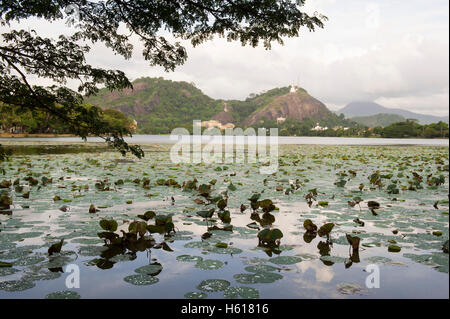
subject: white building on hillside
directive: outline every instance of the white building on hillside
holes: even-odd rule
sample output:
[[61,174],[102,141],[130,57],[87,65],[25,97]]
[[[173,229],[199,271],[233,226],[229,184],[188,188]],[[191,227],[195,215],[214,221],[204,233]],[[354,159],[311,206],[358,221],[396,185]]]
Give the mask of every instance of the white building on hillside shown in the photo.
[[278,117],[277,120],[277,124],[281,124],[285,122],[286,120],[286,118],[282,117]]

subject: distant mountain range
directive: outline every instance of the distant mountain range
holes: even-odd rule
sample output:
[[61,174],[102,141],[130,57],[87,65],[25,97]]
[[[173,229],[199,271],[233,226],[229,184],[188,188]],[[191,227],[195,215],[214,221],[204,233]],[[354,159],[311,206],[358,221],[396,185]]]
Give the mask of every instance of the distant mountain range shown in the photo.
[[418,119],[420,123],[427,123],[443,121],[448,122],[448,118],[442,118],[434,116],[415,113],[398,109],[389,109],[375,103],[361,102],[351,103],[336,113],[332,112],[320,101],[310,95],[305,89],[298,87],[289,87],[275,88],[259,94],[252,94],[245,100],[231,100],[213,99],[205,94],[192,83],[172,81],[161,78],[151,78],[145,77],[133,81],[133,90],[113,91],[103,89],[95,96],[87,98],[85,102],[106,109],[112,108],[121,111],[128,117],[137,121],[138,127],[138,133],[149,134],[169,134],[174,128],[181,127],[192,130],[193,120],[209,121],[206,126],[230,127],[230,123],[238,127],[275,127],[285,123],[291,127],[302,123],[306,126],[315,127],[317,122],[322,127],[352,127],[358,123],[367,127],[384,126],[410,118]]
[[435,123],[441,121],[449,123],[449,116],[442,117],[424,114],[416,113],[409,111],[401,109],[391,108],[387,108],[376,103],[372,102],[353,102],[339,110],[335,112],[338,114],[344,114],[348,118],[353,119],[359,117],[365,117],[383,114],[386,120],[386,114],[390,114],[402,116],[405,119],[416,119],[421,124],[426,124]]
[[193,120],[216,121],[223,125],[231,123],[238,127],[256,127],[276,124],[288,119],[300,121],[308,120],[313,123],[317,122],[324,126],[332,127],[339,126],[348,126],[350,122],[332,112],[321,102],[309,95],[307,91],[298,87],[294,88],[288,87],[277,88],[258,94],[253,94],[244,101],[236,100],[216,100],[206,95],[192,84],[185,82],[172,81],[161,78],[140,78],[133,82],[134,89],[111,92],[105,89],[101,90],[96,96],[87,98],[85,102],[98,106],[104,109],[112,108],[120,111],[138,122],[138,133],[155,134],[166,134],[176,127],[192,128]]
[[403,122],[406,120],[403,116],[395,114],[393,114],[380,113],[374,115],[366,116],[352,117],[351,120],[361,125],[366,126],[370,128],[379,127],[377,126],[384,127],[397,122]]

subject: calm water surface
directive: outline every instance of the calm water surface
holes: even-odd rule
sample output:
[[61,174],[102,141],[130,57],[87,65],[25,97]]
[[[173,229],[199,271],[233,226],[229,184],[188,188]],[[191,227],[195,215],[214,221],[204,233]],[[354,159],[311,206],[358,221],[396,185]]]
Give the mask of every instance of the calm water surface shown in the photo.
[[[332,137],[288,137],[280,136],[278,139],[279,144],[294,145],[418,145],[441,146],[449,146],[449,139],[398,139],[376,138],[354,138]],[[125,138],[126,141],[139,144],[154,144],[177,143],[177,138],[171,139],[170,135],[136,135],[131,138]],[[56,137],[54,138],[0,138],[0,142],[5,141],[12,142],[16,141],[25,142],[25,141],[32,142],[78,142],[83,141],[79,138],[75,137]],[[87,142],[101,142],[101,138],[88,138]],[[201,141],[205,143],[210,141],[209,137],[203,136]],[[227,137],[223,141],[231,141],[231,138]],[[198,138],[198,136],[193,137]]]
[[[81,287],[74,290],[83,298],[184,298],[187,292],[201,292],[199,285],[203,280],[212,279],[226,280],[231,287],[250,287],[257,290],[260,298],[449,298],[448,254],[442,253],[442,244],[448,237],[448,140],[400,140],[313,138],[280,138],[281,144],[294,144],[280,147],[281,166],[277,173],[269,176],[258,174],[258,166],[248,164],[222,165],[171,164],[169,154],[170,145],[149,145],[145,159],[119,163],[120,155],[114,152],[66,154],[44,154],[12,157],[11,161],[0,165],[5,170],[1,180],[19,180],[24,189],[19,192],[12,187],[9,192],[13,200],[12,209],[0,211],[0,260],[14,263],[12,274],[0,268],[0,298],[43,298],[52,292],[66,290],[67,264],[76,264],[80,267]],[[127,260],[129,255],[119,255],[111,259],[102,255],[103,243],[97,240],[97,233],[102,231],[97,222],[103,219],[114,219],[119,223],[120,229],[127,230],[129,223],[149,209],[163,215],[172,213],[178,236],[165,239],[173,252],[153,248],[135,253],[135,259]],[[196,212],[214,207],[197,204],[193,200],[201,197],[195,192],[184,192],[180,188],[158,185],[158,179],[174,179],[180,184],[196,177],[200,184],[216,179],[213,195],[228,194],[228,208],[231,212],[233,232],[217,231],[201,246],[191,248],[191,242],[202,242],[201,236],[208,228]],[[276,220],[271,226],[283,232],[281,251],[272,255],[258,247],[257,231],[245,226],[252,222],[250,207],[242,214],[239,209],[241,204],[249,205],[248,199],[255,193],[262,193],[261,199],[272,199],[279,209],[272,213]],[[398,184],[408,186],[416,171],[426,180],[426,175],[444,176],[444,184],[430,189],[423,181],[423,187],[413,191],[402,189],[398,195],[387,194],[386,188],[391,182],[384,176],[382,189],[369,186],[368,177],[379,169],[383,175],[392,173]],[[325,253],[317,247],[327,240],[318,236],[308,241],[303,226],[304,219],[310,219],[320,227],[327,222],[335,223],[329,252]],[[123,280],[126,276],[135,275],[136,268],[159,262],[164,269],[155,276],[159,282],[146,286],[135,286]],[[235,276],[250,273],[246,267],[259,264],[275,267],[272,271],[281,277],[269,283],[244,283]],[[222,262],[219,269],[204,270],[197,267],[195,262],[182,262],[176,259],[181,255],[189,255]],[[350,251],[344,234],[360,235],[362,244],[358,260],[349,266]],[[365,289],[368,264],[376,264],[380,271],[380,289]],[[59,270],[47,255],[47,248],[65,237],[64,256],[58,260]],[[133,142],[146,144],[168,142],[168,136],[135,136]],[[51,184],[31,186],[24,179],[31,175],[40,181],[43,176],[54,178]],[[445,146],[360,146],[368,143],[396,143],[400,145],[411,143]],[[216,242],[225,242],[238,249],[232,253],[214,249]],[[4,282],[26,284],[27,288],[16,291],[1,288]],[[315,187],[319,193],[310,207],[306,202],[304,196]],[[382,204],[376,216],[369,211],[367,203],[371,199]],[[299,257],[296,263],[275,263],[277,256]],[[99,192],[94,185],[101,180],[111,186],[111,191]],[[347,202],[356,196],[361,196],[364,201],[360,206],[350,207]],[[79,139],[57,138],[31,140],[35,141],[75,142]],[[349,284],[356,285],[360,290],[346,293],[337,288]],[[113,263],[109,270],[98,266],[97,261],[105,258]],[[150,189],[144,189],[135,179],[150,178]],[[398,253],[388,252],[388,246],[395,242],[403,249]],[[208,298],[224,298],[224,291],[207,292]],[[90,203],[102,208],[95,214],[88,214]],[[335,185],[343,175],[347,182],[343,188]],[[364,228],[353,222],[356,217],[365,222]],[[296,185],[298,189],[288,195],[284,192]],[[161,235],[154,235],[156,243],[165,240]],[[424,256],[422,261],[413,260],[410,256]],[[327,201],[329,206],[318,206],[319,201]],[[25,191],[30,191],[30,198],[21,197]],[[54,201],[55,194],[67,201]],[[366,185],[362,192],[357,188],[362,182]],[[215,225],[223,226],[215,214]],[[431,235],[435,231],[441,231],[442,237]],[[8,141],[27,141],[31,139],[9,139]],[[228,189],[231,181],[237,190]],[[350,170],[356,171],[356,176],[350,176]],[[114,184],[121,178],[125,184]],[[432,206],[439,201],[438,209]]]

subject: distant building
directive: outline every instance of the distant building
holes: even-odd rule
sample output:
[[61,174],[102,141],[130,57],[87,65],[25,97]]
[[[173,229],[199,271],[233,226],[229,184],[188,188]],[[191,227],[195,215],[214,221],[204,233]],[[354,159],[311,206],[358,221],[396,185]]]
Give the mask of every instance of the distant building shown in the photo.
[[[223,125],[222,123],[216,120],[212,120],[208,121],[202,121],[201,123],[201,127],[210,128],[218,128],[221,130],[223,130],[229,128],[233,129],[236,126],[232,123],[228,123]],[[198,123],[197,125],[199,125]]]
[[277,124],[281,124],[285,122],[286,120],[286,118],[282,117],[278,117],[277,120]]
[[136,131],[138,127],[138,124],[136,120],[133,120],[133,122],[130,126],[130,130],[133,132],[137,132]]
[[297,87],[292,85],[290,91],[290,93],[296,93],[297,91]]
[[337,126],[332,129],[335,131],[340,130],[341,129],[345,131],[349,129],[349,127]]
[[323,131],[328,130],[328,127],[322,127],[318,124],[320,123],[316,123],[316,126],[310,130],[313,131]]

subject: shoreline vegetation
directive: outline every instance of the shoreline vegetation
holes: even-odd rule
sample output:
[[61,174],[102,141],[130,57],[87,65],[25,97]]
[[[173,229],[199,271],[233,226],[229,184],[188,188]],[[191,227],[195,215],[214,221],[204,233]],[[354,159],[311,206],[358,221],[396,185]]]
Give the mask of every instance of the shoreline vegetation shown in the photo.
[[[0,138],[42,138],[52,138],[79,137],[74,134],[63,134],[41,133],[32,134],[24,133],[0,133]],[[443,138],[441,137],[394,137],[372,136],[360,136],[357,135],[353,136],[343,136],[340,138],[369,138],[374,139],[383,138],[381,139],[388,138],[415,139],[434,139],[438,140],[443,139],[449,139],[449,137],[447,136]],[[170,136],[170,134],[133,134],[133,136],[143,136],[147,135],[160,136]],[[282,137],[332,137],[330,136],[299,136],[294,135],[290,136],[279,136]],[[91,137],[96,137],[92,135]]]
[[16,133],[18,134],[12,133],[0,133],[0,138],[46,138],[73,137],[78,137],[74,134],[53,134],[39,133],[35,134],[21,133]]

